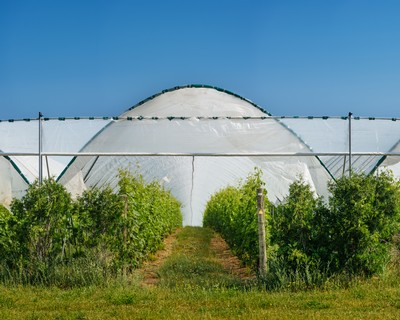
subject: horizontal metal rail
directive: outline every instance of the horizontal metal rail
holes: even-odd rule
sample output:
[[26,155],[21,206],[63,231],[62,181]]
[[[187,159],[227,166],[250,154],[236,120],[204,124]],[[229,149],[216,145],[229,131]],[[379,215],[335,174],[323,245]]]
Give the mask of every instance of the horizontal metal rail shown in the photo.
[[[276,152],[256,152],[216,153],[186,152],[182,153],[172,152],[42,152],[41,156],[155,156],[159,157],[168,156],[215,157],[252,157],[256,156],[263,157],[298,157],[321,156],[348,156],[348,152],[344,151],[345,152],[286,152],[282,153]],[[375,156],[379,157],[388,156],[400,156],[400,152],[352,152],[352,156]],[[0,152],[0,156],[39,156],[39,152]]]

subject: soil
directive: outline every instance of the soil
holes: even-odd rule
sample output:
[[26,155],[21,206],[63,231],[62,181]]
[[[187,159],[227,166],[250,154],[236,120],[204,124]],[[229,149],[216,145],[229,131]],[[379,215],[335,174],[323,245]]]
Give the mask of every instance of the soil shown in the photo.
[[216,256],[217,261],[222,265],[227,272],[234,275],[239,278],[243,280],[247,280],[256,278],[255,274],[247,267],[243,266],[240,260],[231,251],[229,247],[223,238],[219,235],[215,234],[211,241],[211,248],[214,252]]
[[[248,268],[243,266],[238,258],[232,253],[224,239],[219,234],[214,234],[214,236],[211,240],[210,246],[215,255],[215,259],[220,263],[227,272],[243,280],[253,279],[257,276]],[[144,263],[138,271],[142,278],[142,286],[149,286],[156,285],[159,279],[158,276],[157,271],[172,252],[174,242],[178,233],[182,230],[178,229],[175,233],[168,236],[164,241],[164,248],[160,250],[149,260]]]
[[175,240],[177,235],[182,229],[178,229],[176,232],[168,236],[164,240],[164,244],[163,249],[157,251],[155,255],[150,259],[143,263],[143,265],[138,270],[139,274],[143,277],[142,285],[156,285],[158,281],[158,276],[157,271],[164,262],[168,256],[172,253],[173,244]]

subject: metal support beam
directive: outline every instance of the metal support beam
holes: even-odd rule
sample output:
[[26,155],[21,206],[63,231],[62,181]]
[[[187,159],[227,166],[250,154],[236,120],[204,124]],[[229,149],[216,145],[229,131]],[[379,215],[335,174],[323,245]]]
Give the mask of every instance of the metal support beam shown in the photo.
[[[207,153],[185,152],[181,153],[173,152],[99,152],[41,152],[41,156],[55,156],[53,157],[62,156],[161,156],[159,157],[167,156],[212,157],[302,157],[325,156],[348,156],[350,152],[346,151],[341,152],[288,152],[284,153],[274,152],[257,152],[251,153],[247,152],[241,153]],[[385,156],[400,156],[400,152],[351,152],[352,156],[376,156],[380,157]],[[40,154],[36,152],[0,152],[0,156],[37,156]]]
[[349,135],[349,176],[351,179],[352,169],[352,143],[352,133],[351,122],[352,114],[350,111],[348,115],[349,128],[349,132],[348,137]]
[[38,152],[39,162],[39,185],[41,185],[43,181],[43,168],[42,149],[42,118],[43,116],[41,112],[39,112],[38,122],[39,138],[39,148]]

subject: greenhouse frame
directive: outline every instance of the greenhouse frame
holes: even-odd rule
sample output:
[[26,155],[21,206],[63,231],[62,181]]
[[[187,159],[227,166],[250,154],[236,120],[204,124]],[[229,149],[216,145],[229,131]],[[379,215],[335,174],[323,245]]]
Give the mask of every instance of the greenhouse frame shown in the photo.
[[380,170],[390,169],[396,177],[400,177],[400,119],[390,118],[354,117],[351,113],[342,117],[299,117],[273,116],[254,103],[236,94],[219,88],[202,85],[188,85],[165,90],[138,103],[119,116],[114,117],[62,118],[46,118],[41,115],[36,119],[0,120],[0,176],[0,202],[8,207],[13,197],[21,198],[30,184],[37,179],[54,177],[74,196],[81,194],[86,188],[108,186],[117,189],[118,169],[125,169],[140,174],[148,181],[157,181],[174,194],[181,202],[185,225],[201,225],[204,208],[211,195],[223,187],[236,183],[250,174],[257,167],[262,169],[269,200],[274,203],[283,201],[288,192],[289,185],[301,176],[318,195],[328,197],[327,183],[351,172],[361,172],[372,174]]

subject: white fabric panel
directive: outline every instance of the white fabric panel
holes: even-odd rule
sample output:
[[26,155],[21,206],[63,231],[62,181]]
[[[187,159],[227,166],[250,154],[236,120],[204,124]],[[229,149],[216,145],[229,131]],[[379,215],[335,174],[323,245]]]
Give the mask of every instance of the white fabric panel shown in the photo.
[[400,121],[380,120],[374,120],[363,119],[359,120],[352,120],[352,151],[357,152],[388,152],[397,144],[400,138]]
[[93,119],[92,120],[86,119],[73,120],[75,119],[57,120],[52,120],[42,121],[42,135],[43,133],[42,148],[42,152],[77,152],[83,148],[86,143],[99,131],[113,120]]
[[112,123],[100,134],[93,139],[82,151],[87,152],[104,152],[173,153],[232,153],[239,152],[243,153],[262,152],[309,152],[308,148],[303,144],[289,131],[274,119],[254,120],[204,119],[191,118],[187,120],[149,120],[135,121],[120,120]]
[[[18,167],[26,179],[31,183],[38,179],[39,173],[39,160],[37,156],[14,156],[10,157],[13,161]],[[47,158],[43,156],[42,170],[43,174],[43,178],[47,178],[52,177],[57,178],[60,173],[62,172],[66,165],[65,163],[59,161],[58,157],[47,157]]]
[[20,121],[8,122],[4,121],[0,122],[0,150],[3,152],[38,152],[38,121],[34,120],[29,121]]
[[28,185],[22,178],[19,174],[13,167],[10,161],[3,157],[0,157],[0,203],[8,207],[10,205],[13,198],[21,198],[27,189]]
[[[393,166],[400,162],[400,157],[392,156],[387,156],[383,163],[384,166]],[[400,153],[400,136],[399,139],[396,144],[392,147],[391,151],[398,153]],[[400,173],[399,176],[400,178]]]
[[[308,119],[283,119],[281,120],[288,128],[292,130],[315,152],[349,152],[349,141],[349,123],[347,119]],[[359,119],[352,119],[351,123],[352,133],[352,152],[389,152],[398,143],[400,136],[400,121]],[[340,156],[322,156],[320,158],[331,174],[336,178],[348,173],[349,167],[348,157]],[[372,156],[356,156],[352,155],[352,170],[355,172],[361,172],[370,173],[375,167],[381,158]]]
[[65,184],[64,187],[70,192],[72,199],[77,199],[87,188],[83,180],[82,171],[79,171],[76,175]]
[[12,182],[13,180],[11,175],[12,175],[13,170],[10,170],[10,163],[4,157],[0,157],[0,172],[1,176],[0,183],[0,203],[4,204],[8,206],[11,203],[12,199]]
[[[400,156],[389,156],[385,158],[382,164],[384,167],[392,171],[395,177],[396,177],[400,178]],[[393,153],[394,152],[400,153],[400,138],[399,141],[392,149]]]
[[[348,137],[349,124],[348,120],[338,119],[313,119],[296,118],[292,119],[279,119],[283,123],[297,135],[316,152],[348,152],[349,147],[348,144],[349,135]],[[352,152],[388,152],[399,141],[400,135],[400,121],[359,119],[352,119],[351,123],[352,131]]]
[[279,119],[286,127],[294,132],[305,143],[315,152],[348,152],[348,121],[340,119],[313,119],[296,118],[292,119]]
[[[397,157],[397,162],[391,162],[393,163],[389,165],[387,162],[385,162],[382,164],[382,168],[390,170],[394,175],[395,177],[400,178],[400,157]],[[390,162],[395,159],[389,159],[388,163],[389,162]]]

